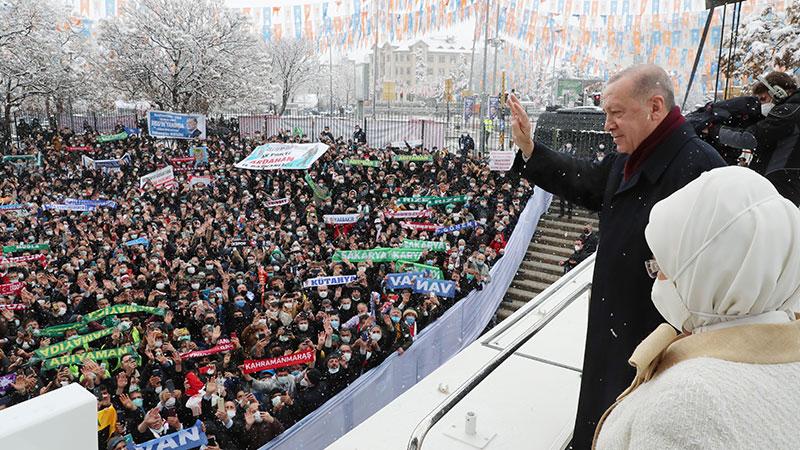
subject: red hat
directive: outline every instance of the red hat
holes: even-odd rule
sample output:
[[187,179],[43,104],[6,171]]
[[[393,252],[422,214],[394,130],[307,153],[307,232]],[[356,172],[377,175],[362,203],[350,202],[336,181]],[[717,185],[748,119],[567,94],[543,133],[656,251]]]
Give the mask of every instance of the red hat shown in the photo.
[[185,389],[188,396],[193,396],[199,393],[199,392],[204,386],[204,384],[195,373],[189,372],[185,378],[185,384],[189,386]]

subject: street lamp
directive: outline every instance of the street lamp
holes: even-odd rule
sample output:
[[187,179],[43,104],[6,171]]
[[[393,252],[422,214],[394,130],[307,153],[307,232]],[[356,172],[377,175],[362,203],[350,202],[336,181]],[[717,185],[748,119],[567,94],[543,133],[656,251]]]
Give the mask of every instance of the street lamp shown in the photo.
[[556,54],[556,47],[555,42],[557,34],[561,33],[562,29],[552,29],[551,46],[551,53],[553,61],[552,73],[551,77],[553,85],[552,92],[552,98],[551,105],[555,106],[556,102],[557,91],[556,70],[556,65],[557,61]]
[[496,37],[495,38],[489,39],[489,43],[494,49],[493,74],[492,72],[492,92],[496,92],[496,86],[497,64],[497,60],[498,50],[503,47],[505,42],[503,38]]

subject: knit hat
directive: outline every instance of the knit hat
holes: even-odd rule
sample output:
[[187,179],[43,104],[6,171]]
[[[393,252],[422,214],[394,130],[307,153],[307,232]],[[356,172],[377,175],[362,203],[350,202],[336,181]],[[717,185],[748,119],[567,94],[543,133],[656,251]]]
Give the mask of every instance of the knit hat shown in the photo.
[[108,441],[107,449],[109,450],[113,450],[119,443],[124,442],[125,442],[125,439],[121,436],[115,436]]
[[307,371],[306,376],[308,378],[309,382],[315,386],[319,384],[321,378],[321,374],[319,370],[312,368]]

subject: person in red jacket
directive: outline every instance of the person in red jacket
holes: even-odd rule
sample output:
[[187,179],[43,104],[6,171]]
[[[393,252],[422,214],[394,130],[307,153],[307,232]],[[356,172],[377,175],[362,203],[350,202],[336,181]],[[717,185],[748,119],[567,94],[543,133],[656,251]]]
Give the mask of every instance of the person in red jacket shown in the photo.
[[507,242],[502,232],[497,232],[493,240],[490,244],[490,246],[495,252],[500,253],[501,250],[505,248]]

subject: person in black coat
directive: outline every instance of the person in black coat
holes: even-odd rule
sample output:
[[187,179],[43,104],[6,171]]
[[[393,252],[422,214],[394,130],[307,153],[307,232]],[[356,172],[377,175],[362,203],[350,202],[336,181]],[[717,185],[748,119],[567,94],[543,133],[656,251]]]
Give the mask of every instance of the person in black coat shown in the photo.
[[599,164],[558,153],[539,143],[533,144],[527,115],[517,99],[511,97],[513,136],[519,148],[512,170],[548,191],[600,213],[600,237],[593,279],[579,403],[572,448],[579,449],[590,448],[597,423],[603,413],[630,383],[635,373],[626,360],[639,343],[664,321],[650,300],[653,280],[649,277],[644,264],[653,257],[643,235],[652,206],[699,176],[702,172],[726,165],[717,151],[699,138],[684,120],[675,104],[669,76],[658,66],[640,65],[628,68],[611,78],[604,92],[604,109],[607,115],[605,128],[614,138],[618,151],[610,154]]

